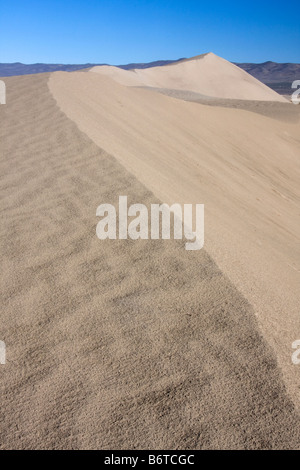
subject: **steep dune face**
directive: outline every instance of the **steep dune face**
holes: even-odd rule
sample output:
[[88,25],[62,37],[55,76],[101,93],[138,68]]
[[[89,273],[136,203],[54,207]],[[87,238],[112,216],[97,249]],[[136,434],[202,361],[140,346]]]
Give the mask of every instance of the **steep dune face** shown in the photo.
[[223,98],[286,102],[284,98],[250,75],[238,67],[222,58],[212,53],[208,53],[170,65],[150,68],[146,69],[135,69],[128,71],[123,70],[116,67],[104,66],[98,66],[94,67],[89,71],[109,76],[122,85],[131,86],[142,86],[192,91],[213,97]]
[[51,75],[49,86],[61,109],[88,135],[99,145],[114,156],[164,203],[204,203],[206,220],[205,235],[205,247],[225,272],[253,306],[263,332],[275,351],[289,390],[295,401],[299,405],[298,387],[300,371],[291,362],[291,345],[300,333],[298,284],[300,271],[298,206],[300,197],[299,184],[300,173],[299,158],[299,124],[284,123],[242,110],[217,108],[181,101],[147,90],[122,86],[110,78],[94,73],[64,73],[58,72]]

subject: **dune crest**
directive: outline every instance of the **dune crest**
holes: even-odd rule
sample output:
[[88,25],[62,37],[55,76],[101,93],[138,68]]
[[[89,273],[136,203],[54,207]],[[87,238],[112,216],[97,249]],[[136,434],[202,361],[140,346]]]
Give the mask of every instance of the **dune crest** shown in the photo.
[[281,96],[261,82],[237,66],[218,56],[210,52],[211,53],[204,54],[180,61],[173,64],[143,69],[123,70],[117,67],[109,66],[96,66],[91,68],[90,72],[97,73],[108,76],[120,84],[127,86],[145,86],[149,87],[191,91],[218,98],[286,102],[286,99]]

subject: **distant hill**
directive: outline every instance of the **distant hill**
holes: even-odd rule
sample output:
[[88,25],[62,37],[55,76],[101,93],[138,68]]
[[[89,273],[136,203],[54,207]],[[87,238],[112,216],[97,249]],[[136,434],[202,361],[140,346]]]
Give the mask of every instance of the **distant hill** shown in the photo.
[[14,63],[0,63],[0,76],[2,77],[31,74],[51,72],[58,71],[74,71],[94,66],[96,64],[46,64],[42,63],[30,64],[24,64],[18,62]]
[[277,63],[269,61],[260,64],[246,63],[236,63],[239,67],[243,69],[247,72],[273,89],[278,93],[283,94],[290,94],[292,90],[291,85],[294,80],[300,80],[300,64],[288,63]]
[[125,65],[120,65],[117,67],[124,69],[124,70],[137,69],[143,69],[167,65],[178,62],[182,60],[184,60],[184,58],[179,58],[181,59],[173,60],[163,60],[155,61],[147,63],[133,63]]
[[[83,64],[46,64],[42,63],[30,64],[24,64],[18,62],[14,63],[0,63],[0,76],[2,77],[31,74],[51,72],[58,71],[65,71],[70,72],[88,68],[95,66],[104,65],[108,65],[106,64],[89,63]],[[148,63],[133,63],[124,65],[120,65],[117,67],[127,70],[136,68],[139,69],[147,68],[151,67],[167,65],[171,63],[179,61],[183,59],[179,59],[177,60],[164,60],[156,61]]]
[[[300,80],[300,64],[288,63],[279,63],[268,61],[260,64],[250,63],[234,63],[238,66],[279,93],[282,94],[291,94],[291,85],[294,80]],[[83,64],[45,64],[41,63],[31,64],[23,64],[18,62],[16,63],[0,63],[0,76],[4,77],[16,75],[20,75],[60,71],[67,71],[69,72],[88,68],[99,65],[108,65],[106,64],[89,63]],[[135,69],[144,69],[158,66],[162,66],[177,62],[184,59],[183,58],[175,60],[162,60],[145,63],[133,63],[117,66],[125,70]]]
[[277,63],[269,61],[260,64],[246,63],[235,63],[237,65],[256,78],[265,83],[268,82],[270,83],[275,82],[282,82],[287,81],[292,82],[293,80],[300,79],[300,64],[288,63]]

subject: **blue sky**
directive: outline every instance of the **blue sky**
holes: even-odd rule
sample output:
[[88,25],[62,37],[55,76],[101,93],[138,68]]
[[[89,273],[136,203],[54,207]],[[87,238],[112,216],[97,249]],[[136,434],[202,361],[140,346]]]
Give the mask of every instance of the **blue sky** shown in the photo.
[[198,1],[194,0],[176,1],[139,0],[139,1],[103,0],[38,0],[0,0],[0,62],[49,63],[98,63],[125,64],[131,62],[145,62],[161,59],[174,59],[193,56],[206,52],[213,52],[231,61],[242,62],[263,62],[269,60],[280,62],[300,62],[300,32],[299,3],[295,1],[284,2],[270,1]]

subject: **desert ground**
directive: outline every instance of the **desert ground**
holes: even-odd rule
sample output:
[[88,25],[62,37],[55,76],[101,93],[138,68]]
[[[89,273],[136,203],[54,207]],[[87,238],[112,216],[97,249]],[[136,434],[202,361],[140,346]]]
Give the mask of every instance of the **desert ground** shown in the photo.
[[[237,67],[211,53],[170,65],[135,71],[104,66],[77,72],[58,72],[5,78],[8,104],[1,106],[1,248],[2,258],[0,339],[6,342],[7,362],[1,366],[0,449],[300,449],[300,367],[291,362],[292,342],[300,338],[299,291],[300,106],[296,106]],[[118,204],[119,195],[127,195],[130,203],[203,203],[205,207],[205,246],[199,251],[186,251],[182,240],[99,240],[96,235],[96,208],[102,203]]]

